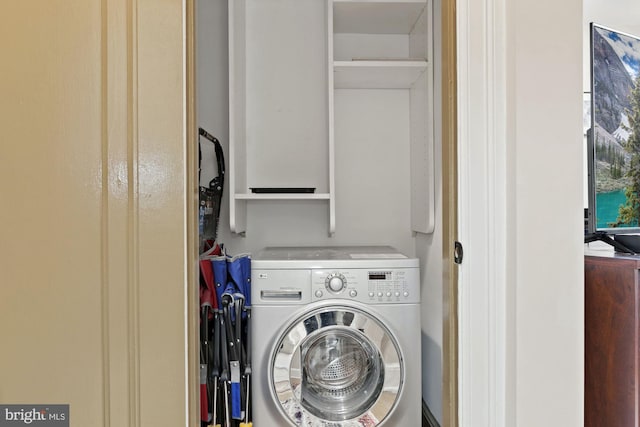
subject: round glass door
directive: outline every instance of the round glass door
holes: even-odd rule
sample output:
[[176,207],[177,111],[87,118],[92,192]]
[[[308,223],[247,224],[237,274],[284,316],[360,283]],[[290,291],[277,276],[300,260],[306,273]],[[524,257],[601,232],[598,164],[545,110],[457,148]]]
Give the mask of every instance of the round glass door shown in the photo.
[[374,426],[382,422],[394,408],[401,388],[403,375],[400,354],[397,344],[386,327],[373,317],[358,309],[333,307],[316,310],[303,316],[286,331],[276,347],[271,366],[271,386],[281,408],[295,425]]

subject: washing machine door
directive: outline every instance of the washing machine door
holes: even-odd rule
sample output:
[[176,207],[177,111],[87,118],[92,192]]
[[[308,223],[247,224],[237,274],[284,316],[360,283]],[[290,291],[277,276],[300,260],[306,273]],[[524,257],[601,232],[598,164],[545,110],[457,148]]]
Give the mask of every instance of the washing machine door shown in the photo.
[[283,413],[295,426],[378,426],[394,411],[402,387],[404,371],[400,349],[390,330],[372,315],[359,308],[334,306],[317,309],[300,317],[287,328],[275,347],[270,368],[270,383],[273,394]]

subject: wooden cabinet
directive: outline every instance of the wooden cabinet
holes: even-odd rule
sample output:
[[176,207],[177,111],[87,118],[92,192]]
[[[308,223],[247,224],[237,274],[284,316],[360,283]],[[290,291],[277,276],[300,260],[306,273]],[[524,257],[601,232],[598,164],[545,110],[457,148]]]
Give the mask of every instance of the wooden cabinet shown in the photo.
[[614,427],[637,426],[639,422],[640,405],[639,356],[639,285],[640,257],[622,256],[612,254],[605,256],[585,256],[585,427]]

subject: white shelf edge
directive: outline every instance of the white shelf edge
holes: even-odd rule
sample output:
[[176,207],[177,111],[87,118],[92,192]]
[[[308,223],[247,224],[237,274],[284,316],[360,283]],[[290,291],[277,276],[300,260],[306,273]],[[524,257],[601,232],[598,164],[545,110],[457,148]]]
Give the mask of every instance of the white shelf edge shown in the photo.
[[333,0],[335,4],[336,3],[413,3],[426,4],[428,0]]
[[330,194],[326,193],[314,193],[310,194],[304,193],[264,193],[260,194],[250,193],[236,193],[234,196],[236,200],[330,200]]
[[334,68],[417,68],[426,69],[430,64],[425,60],[350,60],[338,60],[334,62]]
[[413,84],[431,65],[426,61],[334,61],[334,85],[335,89],[354,88],[388,88],[405,89],[410,88]]

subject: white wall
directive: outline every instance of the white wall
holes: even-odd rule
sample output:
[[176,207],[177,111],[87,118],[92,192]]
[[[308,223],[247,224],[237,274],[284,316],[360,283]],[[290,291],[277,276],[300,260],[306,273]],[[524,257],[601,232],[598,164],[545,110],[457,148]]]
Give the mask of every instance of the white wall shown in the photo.
[[508,373],[515,396],[513,412],[517,427],[551,426],[566,427],[583,425],[583,346],[584,322],[582,196],[582,82],[579,78],[582,67],[582,0],[515,0],[508,3],[507,13],[508,31],[507,45],[508,113],[508,161],[511,167],[508,173],[508,244],[510,256],[508,260],[509,294],[512,309],[508,313],[514,331],[507,346],[513,363]]
[[583,372],[584,322],[582,198],[582,82],[580,76],[582,64],[582,0],[460,0],[458,4],[459,130],[460,238],[465,247],[465,259],[460,268],[460,421],[464,427],[577,427],[583,425]]

